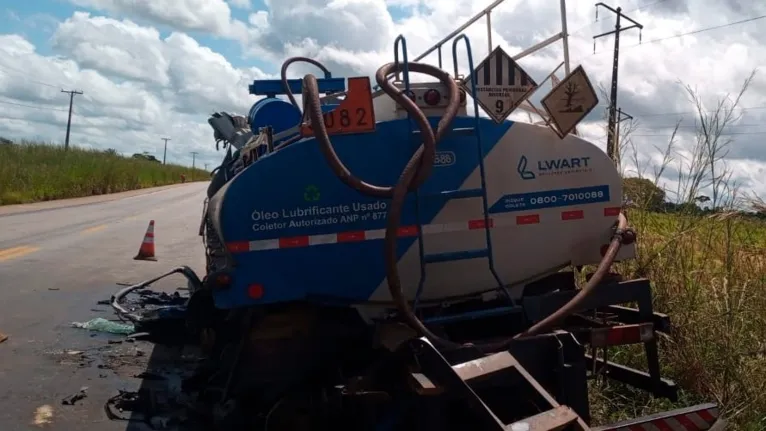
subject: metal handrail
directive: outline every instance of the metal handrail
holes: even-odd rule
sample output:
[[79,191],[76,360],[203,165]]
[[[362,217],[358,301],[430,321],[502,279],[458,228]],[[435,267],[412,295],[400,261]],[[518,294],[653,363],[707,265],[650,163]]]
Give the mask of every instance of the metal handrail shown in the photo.
[[[418,62],[435,51],[438,51],[439,57],[438,63],[440,68],[442,68],[442,62],[441,47],[454,38],[467,28],[483,17],[487,17],[487,26],[488,56],[492,51],[491,18],[491,12],[506,0],[495,0],[492,3],[424,52],[411,61]],[[561,32],[554,35],[549,38],[534,45],[511,57],[516,61],[552,44],[560,40],[563,42],[564,60],[563,62],[565,75],[570,74],[570,68],[568,38],[566,6],[566,0],[560,0],[561,24]],[[347,94],[343,92],[325,96],[319,100],[323,100],[328,97],[335,97]],[[531,109],[524,106],[519,106],[524,109],[532,112],[539,113],[530,103]],[[373,90],[373,96],[383,92]]]

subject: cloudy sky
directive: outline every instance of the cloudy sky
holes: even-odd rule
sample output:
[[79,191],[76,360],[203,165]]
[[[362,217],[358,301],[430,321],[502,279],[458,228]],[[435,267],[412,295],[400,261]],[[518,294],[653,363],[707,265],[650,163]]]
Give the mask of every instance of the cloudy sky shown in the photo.
[[[324,62],[336,76],[372,75],[379,66],[392,60],[393,39],[404,33],[411,57],[420,53],[491,2],[487,0],[34,0],[3,3],[0,13],[0,136],[63,142],[69,97],[60,90],[80,89],[85,94],[76,96],[71,141],[76,145],[98,148],[114,148],[126,154],[148,151],[162,158],[162,137],[170,137],[168,160],[190,165],[192,150],[200,153],[197,160],[215,167],[223,153],[217,153],[206,118],[211,112],[224,110],[244,114],[257,99],[248,94],[247,85],[255,78],[277,78],[282,60],[293,55],[306,55]],[[736,93],[753,69],[766,64],[766,3],[753,0],[625,0],[607,3],[644,25],[641,45],[637,29],[622,32],[618,104],[638,122],[631,141],[640,152],[642,166],[650,170],[660,157],[655,147],[666,145],[675,123],[681,119],[680,151],[691,145],[695,128],[693,106],[679,81],[697,88],[704,102],[711,106],[726,93]],[[766,70],[760,70],[740,104],[741,118],[724,132],[732,141],[727,162],[744,188],[766,197]],[[557,0],[506,0],[493,14],[492,42],[512,55],[560,31],[561,20]],[[614,15],[600,7],[597,19],[593,0],[567,0],[572,68],[581,63],[596,85],[610,85],[613,36],[598,39],[594,50],[593,36],[614,28]],[[560,42],[519,61],[539,82],[563,60]],[[587,138],[605,148],[603,99],[581,128]],[[487,53],[487,36],[483,20],[468,29],[477,64]],[[295,66],[290,77],[298,77],[312,69]],[[671,168],[665,185],[673,188]],[[426,61],[436,63],[435,54]]]

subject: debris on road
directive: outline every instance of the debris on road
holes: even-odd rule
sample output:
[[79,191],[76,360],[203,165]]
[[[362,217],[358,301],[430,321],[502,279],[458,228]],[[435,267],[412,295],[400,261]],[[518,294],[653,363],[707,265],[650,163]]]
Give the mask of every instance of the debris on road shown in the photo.
[[0,333],[0,343],[4,342],[5,341],[9,338],[9,336],[1,332]]
[[[132,392],[120,390],[118,394],[107,401],[104,409],[108,418],[114,421],[143,422],[153,429],[163,429],[186,422],[186,415],[184,405],[164,391],[142,388],[136,392]],[[130,412],[129,416],[124,414]]]
[[78,401],[83,399],[87,397],[87,391],[88,387],[83,386],[78,392],[72,395],[65,397],[62,401],[62,405],[74,405]]
[[34,416],[33,424],[37,426],[41,426],[49,424],[52,422],[53,414],[53,410],[52,406],[48,405],[42,405],[36,409]]
[[72,322],[73,327],[84,329],[92,331],[105,332],[117,334],[129,335],[135,331],[134,325],[130,324],[124,324],[111,321],[99,317],[83,323],[79,322]]

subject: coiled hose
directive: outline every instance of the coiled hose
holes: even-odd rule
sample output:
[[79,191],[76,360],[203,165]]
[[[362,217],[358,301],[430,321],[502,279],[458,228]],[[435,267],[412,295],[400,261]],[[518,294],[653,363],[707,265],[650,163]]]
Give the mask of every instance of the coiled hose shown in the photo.
[[281,79],[284,91],[293,106],[299,109],[300,108],[290,88],[287,76],[287,71],[290,65],[296,62],[305,62],[314,65],[323,71],[326,76],[330,76],[330,71],[321,63],[313,59],[305,57],[291,57],[283,63],[281,70]]
[[477,345],[456,343],[438,336],[428,329],[412,310],[403,292],[397,264],[397,234],[407,193],[416,189],[429,177],[432,169],[436,145],[449,129],[459,109],[459,90],[456,83],[449,74],[436,67],[420,63],[408,63],[409,70],[437,78],[447,89],[448,105],[434,132],[422,110],[408,97],[386,79],[390,74],[403,71],[402,63],[388,63],[377,70],[376,82],[387,94],[404,108],[417,123],[423,142],[406,165],[394,186],[382,186],[370,184],[353,175],[343,163],[335,152],[323,121],[317,79],[310,73],[303,78],[303,90],[304,112],[311,122],[315,137],[325,158],[333,171],[343,183],[365,195],[381,198],[391,198],[388,212],[384,246],[384,255],[390,294],[406,323],[420,335],[426,337],[439,347],[450,349],[470,347],[488,352],[505,349],[515,338],[539,334],[553,327],[570,315],[591,295],[609,269],[623,243],[628,243],[630,237],[626,218],[620,214],[616,230],[606,252],[593,276],[577,295],[558,310],[522,333],[498,342]]

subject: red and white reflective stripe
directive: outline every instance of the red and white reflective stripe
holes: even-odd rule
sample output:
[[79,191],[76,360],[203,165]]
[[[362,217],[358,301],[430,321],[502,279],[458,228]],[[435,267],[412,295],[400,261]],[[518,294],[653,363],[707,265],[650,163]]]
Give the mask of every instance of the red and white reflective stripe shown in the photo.
[[652,323],[643,323],[641,324],[634,324],[592,329],[591,332],[591,345],[595,347],[601,347],[634,344],[650,341],[654,338],[654,331]]
[[145,235],[143,242],[147,244],[153,244],[154,242],[154,220],[150,221],[150,222],[146,232]]
[[[377,229],[361,231],[349,231],[336,233],[271,239],[228,243],[227,248],[231,253],[291,248],[305,247],[317,245],[344,243],[383,239],[385,235],[385,229]],[[476,219],[465,222],[458,222],[422,225],[422,231],[424,235],[485,229],[486,219]],[[537,224],[541,222],[540,214],[525,214],[512,217],[502,217],[488,219],[490,228]],[[560,220],[567,221],[584,219],[584,212],[580,210],[569,210],[560,212]],[[418,226],[404,226],[399,228],[397,237],[412,237],[418,235]],[[604,208],[603,213],[605,217],[619,215],[620,207]]]
[[703,431],[711,428],[719,416],[719,411],[717,407],[693,411],[686,413],[661,417],[643,422],[630,425],[614,427],[608,427],[602,428],[607,430],[622,431]]

